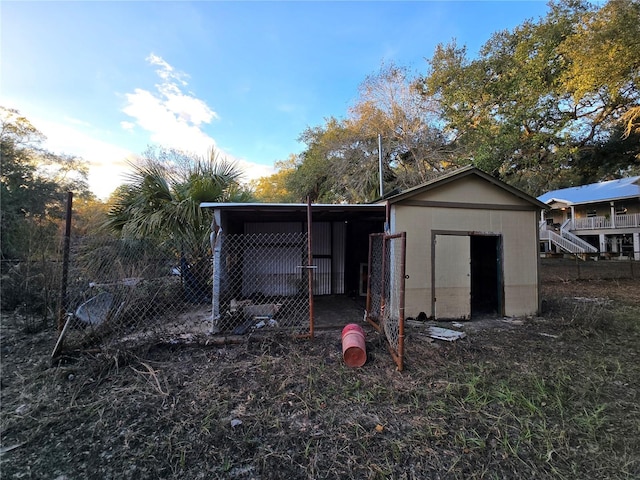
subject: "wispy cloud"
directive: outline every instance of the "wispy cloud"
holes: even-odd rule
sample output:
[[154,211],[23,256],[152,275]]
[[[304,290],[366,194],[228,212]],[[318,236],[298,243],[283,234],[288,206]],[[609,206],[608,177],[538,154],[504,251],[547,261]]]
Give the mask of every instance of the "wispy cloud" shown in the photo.
[[[162,82],[155,85],[154,91],[137,88],[132,92],[125,95],[127,103],[122,111],[133,119],[133,123],[149,133],[151,141],[158,144],[186,151],[203,154],[210,148],[216,145],[216,141],[202,130],[203,126],[219,118],[216,112],[211,109],[205,102],[186,90],[188,74],[178,71],[163,59],[155,54],[150,54],[146,59],[148,63],[157,67],[156,73]],[[131,130],[132,122],[122,122],[123,128]]]
[[204,127],[220,117],[207,103],[188,90],[189,75],[176,69],[161,57],[152,53],[145,59],[149,64],[157,67],[155,71],[160,81],[152,91],[136,87],[133,92],[125,95],[128,104],[121,110],[133,120],[119,123],[123,129],[132,132],[139,128],[149,133],[150,142],[199,155],[205,155],[210,148],[214,147],[222,158],[236,163],[244,172],[245,180],[271,175],[274,171],[273,167],[258,164],[232,156],[217,147],[215,140],[203,131]]

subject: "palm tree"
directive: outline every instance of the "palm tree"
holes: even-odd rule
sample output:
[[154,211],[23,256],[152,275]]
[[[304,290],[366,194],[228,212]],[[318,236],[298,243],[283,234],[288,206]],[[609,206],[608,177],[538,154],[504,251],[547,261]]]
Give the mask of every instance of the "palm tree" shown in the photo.
[[252,199],[251,194],[240,185],[241,172],[234,163],[219,158],[212,148],[204,158],[196,158],[179,152],[161,150],[159,155],[153,150],[147,151],[143,162],[129,164],[132,169],[125,184],[120,187],[112,197],[112,204],[105,227],[120,234],[121,238],[150,240],[179,254],[183,279],[191,296],[202,297],[208,295],[207,285],[210,269],[209,237],[212,214],[208,209],[199,208],[202,202],[225,202],[248,201]]

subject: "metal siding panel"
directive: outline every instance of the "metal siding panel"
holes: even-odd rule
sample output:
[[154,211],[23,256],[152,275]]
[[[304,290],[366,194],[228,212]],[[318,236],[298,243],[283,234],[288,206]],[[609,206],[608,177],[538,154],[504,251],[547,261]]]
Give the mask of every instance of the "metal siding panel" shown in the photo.
[[333,229],[332,252],[332,264],[333,280],[332,278],[333,293],[338,294],[345,294],[345,270],[346,248],[346,234],[347,226],[345,222],[333,222]]
[[314,274],[314,283],[313,290],[315,295],[328,295],[332,293],[331,286],[331,258],[319,258],[314,260],[314,263],[317,267]]
[[315,222],[312,226],[312,247],[313,255],[331,255],[331,223],[327,222]]
[[300,272],[297,267],[300,263],[300,249],[296,247],[283,247],[279,248],[255,246],[244,251],[243,278],[247,279],[243,284],[242,294],[245,298],[255,294],[261,294],[267,296],[288,296],[297,294],[296,282],[300,276]]

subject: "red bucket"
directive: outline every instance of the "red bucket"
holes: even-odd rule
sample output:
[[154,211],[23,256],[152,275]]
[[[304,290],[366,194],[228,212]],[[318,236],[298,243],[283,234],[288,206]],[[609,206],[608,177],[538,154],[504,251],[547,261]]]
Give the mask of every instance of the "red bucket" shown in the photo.
[[342,331],[342,344],[343,358],[346,364],[351,367],[362,367],[366,361],[365,334],[363,329],[358,324],[347,324]]

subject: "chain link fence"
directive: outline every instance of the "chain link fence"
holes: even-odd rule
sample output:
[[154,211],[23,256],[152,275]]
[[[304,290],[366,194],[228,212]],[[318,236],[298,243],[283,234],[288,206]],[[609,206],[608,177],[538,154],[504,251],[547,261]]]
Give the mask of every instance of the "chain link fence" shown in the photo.
[[406,235],[403,231],[402,233],[393,235],[381,234],[370,234],[369,273],[367,299],[367,319],[372,326],[384,334],[388,341],[390,351],[400,371],[403,369],[404,350],[404,315]]
[[75,349],[129,349],[140,343],[189,341],[201,336],[218,335],[244,335],[256,332],[283,332],[301,334],[309,331],[308,270],[306,266],[307,234],[221,235],[212,259],[210,252],[188,257],[177,248],[143,240],[89,237],[74,239],[70,248],[65,304],[66,317],[58,348]]
[[264,234],[221,234],[219,252],[217,248],[214,257],[214,268],[215,272],[213,290],[215,327],[220,330],[240,334],[260,328],[285,330],[297,334],[309,333],[310,327],[309,304],[308,257],[308,237],[306,233],[268,233]]
[[0,306],[3,313],[12,312],[11,316],[18,326],[27,333],[34,333],[50,327],[55,323],[56,313],[60,287],[60,275],[62,262],[43,258],[39,260],[11,259],[4,259],[0,261],[1,290],[0,295]]

